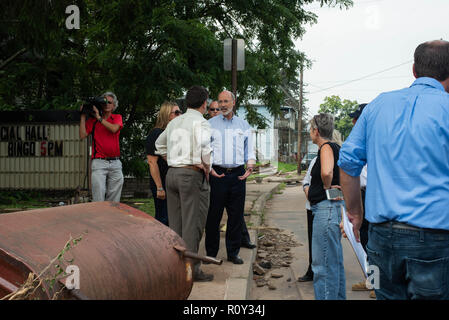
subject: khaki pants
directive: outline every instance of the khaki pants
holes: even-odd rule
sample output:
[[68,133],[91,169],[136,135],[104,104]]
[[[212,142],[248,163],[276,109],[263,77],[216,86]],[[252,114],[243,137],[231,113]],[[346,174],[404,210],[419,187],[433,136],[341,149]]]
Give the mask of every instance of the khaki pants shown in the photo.
[[[203,173],[187,168],[175,168],[171,167],[168,171],[166,178],[167,203],[169,226],[174,231],[185,241],[188,250],[198,254],[199,245],[203,234],[208,212],[210,187]],[[201,261],[194,261],[194,271],[196,275],[200,270]]]

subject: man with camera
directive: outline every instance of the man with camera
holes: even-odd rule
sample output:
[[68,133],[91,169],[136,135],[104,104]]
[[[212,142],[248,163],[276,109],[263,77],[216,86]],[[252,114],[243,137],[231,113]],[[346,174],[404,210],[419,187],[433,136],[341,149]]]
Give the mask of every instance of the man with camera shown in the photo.
[[[119,137],[123,124],[121,115],[111,113],[118,107],[118,101],[116,95],[111,92],[106,92],[102,96],[90,99],[80,108],[81,113],[80,126],[80,138],[83,139],[92,134],[92,201],[120,201],[121,193],[124,179],[122,171],[122,165],[120,159]],[[86,121],[86,113],[89,117]]]

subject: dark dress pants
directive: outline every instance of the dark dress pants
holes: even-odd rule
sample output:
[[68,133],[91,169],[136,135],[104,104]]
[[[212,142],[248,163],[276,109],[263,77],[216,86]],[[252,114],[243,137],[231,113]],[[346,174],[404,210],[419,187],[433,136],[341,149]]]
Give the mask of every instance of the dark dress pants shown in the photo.
[[313,273],[311,265],[312,265],[312,245],[313,225],[313,215],[312,211],[307,209],[307,229],[308,237],[309,257],[309,265],[308,269],[306,273],[309,275],[313,276]]
[[246,192],[246,180],[240,180],[237,178],[245,173],[243,166],[241,169],[228,173],[218,168],[214,170],[219,174],[224,173],[225,176],[221,178],[210,176],[210,185],[211,189],[209,210],[206,223],[205,242],[206,252],[208,256],[216,257],[219,250],[220,238],[220,224],[225,207],[227,212],[226,247],[228,257],[233,257],[239,254],[242,238],[242,233],[244,221],[243,215]]
[[250,243],[251,243],[251,241],[249,233],[244,218],[243,219],[242,232],[241,245],[246,245]]
[[[169,225],[168,216],[167,205],[167,201],[166,199],[162,200],[157,198],[157,188],[155,184],[151,183],[150,184],[150,190],[151,190],[154,201],[155,209],[155,218],[162,223],[167,226]],[[163,183],[163,187],[165,191],[166,190],[165,185],[165,183]]]

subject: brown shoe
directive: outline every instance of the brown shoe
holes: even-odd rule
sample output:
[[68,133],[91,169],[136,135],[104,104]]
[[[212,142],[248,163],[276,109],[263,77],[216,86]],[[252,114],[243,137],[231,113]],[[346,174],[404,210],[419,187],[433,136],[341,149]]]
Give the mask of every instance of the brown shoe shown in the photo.
[[369,291],[369,290],[366,286],[365,281],[363,281],[358,283],[357,283],[353,285],[352,286],[352,291]]
[[374,290],[372,290],[369,295],[370,298],[377,299],[376,295]]

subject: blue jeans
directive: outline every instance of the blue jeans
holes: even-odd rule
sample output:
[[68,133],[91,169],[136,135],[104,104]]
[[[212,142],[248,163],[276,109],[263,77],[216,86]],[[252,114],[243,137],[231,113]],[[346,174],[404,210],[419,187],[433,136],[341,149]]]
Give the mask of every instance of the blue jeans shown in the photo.
[[384,226],[369,224],[369,238],[367,247],[368,261],[370,265],[378,267],[379,271],[379,286],[375,291],[377,299],[381,300],[390,299],[396,300],[417,299],[449,299],[449,233],[436,233],[425,230],[412,230],[392,228],[391,224]]
[[324,200],[310,207],[314,215],[313,222],[312,245],[312,269],[314,277],[315,300],[346,300],[346,292],[345,277],[343,259],[343,251],[341,243],[341,232],[339,226],[341,219],[341,207],[345,203],[342,201],[336,201]]

